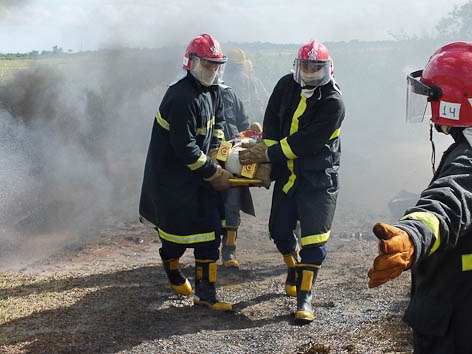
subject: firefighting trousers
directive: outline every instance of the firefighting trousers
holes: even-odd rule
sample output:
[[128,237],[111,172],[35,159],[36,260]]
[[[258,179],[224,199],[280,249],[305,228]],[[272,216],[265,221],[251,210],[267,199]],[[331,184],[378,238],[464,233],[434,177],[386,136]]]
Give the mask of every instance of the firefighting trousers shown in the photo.
[[[220,205],[206,211],[206,220],[213,220],[213,225],[212,230],[214,235],[213,239],[202,242],[186,243],[180,243],[178,236],[175,242],[170,241],[168,236],[164,237],[159,232],[159,227],[157,228],[162,244],[161,253],[162,251],[162,257],[166,259],[175,258],[180,258],[185,252],[187,248],[194,248],[194,258],[212,260],[219,260],[219,247],[221,242],[222,226],[221,222],[224,218],[224,213],[223,206]],[[198,239],[199,234],[190,234],[190,238]],[[185,223],[185,219],[182,219],[182,223]]]
[[[315,188],[312,183],[305,181],[300,181],[295,192],[290,197],[282,191],[283,184],[276,181],[274,186],[271,210],[269,222],[269,228],[270,236],[281,254],[288,254],[295,251],[298,243],[301,247],[300,255],[302,263],[310,264],[321,265],[325,258],[327,253],[325,245],[331,231],[331,227],[334,216],[338,191],[335,189],[323,189]],[[294,233],[298,220],[300,224],[300,240]]]
[[225,192],[225,198],[224,204],[225,212],[225,222],[227,226],[238,227],[241,222],[240,216],[241,204],[241,194],[238,188],[231,188]]
[[187,248],[193,248],[194,257],[197,259],[214,260],[219,260],[219,248],[221,240],[221,237],[216,237],[214,241],[201,243],[197,246],[190,247],[188,246],[184,246],[173,243],[163,240],[161,252],[164,259],[178,258],[182,257],[185,252]]

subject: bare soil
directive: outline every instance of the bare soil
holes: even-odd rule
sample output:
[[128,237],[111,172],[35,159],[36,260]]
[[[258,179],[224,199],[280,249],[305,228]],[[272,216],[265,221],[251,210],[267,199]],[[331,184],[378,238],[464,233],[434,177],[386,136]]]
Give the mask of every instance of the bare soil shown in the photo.
[[[295,299],[287,297],[284,292],[285,266],[272,241],[267,237],[268,191],[254,189],[258,218],[244,215],[238,239],[238,257],[241,262],[241,270],[218,268],[218,294],[221,299],[234,304],[234,312],[222,313],[193,305],[192,298],[173,294],[169,286],[158,255],[159,242],[153,231],[136,222],[119,222],[97,231],[94,237],[79,240],[59,249],[54,243],[68,235],[38,235],[33,243],[27,241],[17,252],[18,259],[11,258],[2,260],[0,271],[0,353],[241,353],[297,353],[301,354],[350,353],[412,353],[410,329],[400,320],[407,303],[410,279],[408,272],[377,289],[368,289],[367,271],[376,253],[376,241],[369,231],[373,216],[351,218],[350,213],[339,211],[328,246],[328,256],[320,272],[313,290],[316,319],[310,324],[298,327],[294,322]],[[183,270],[193,284],[194,262],[192,253],[189,249],[181,260]],[[38,258],[35,254],[47,255]]]

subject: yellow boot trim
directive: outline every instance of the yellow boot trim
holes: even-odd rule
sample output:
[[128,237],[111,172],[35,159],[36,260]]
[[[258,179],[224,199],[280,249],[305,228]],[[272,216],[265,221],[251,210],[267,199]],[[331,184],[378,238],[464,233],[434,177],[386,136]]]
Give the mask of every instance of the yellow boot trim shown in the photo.
[[232,304],[220,301],[213,304],[208,303],[210,302],[200,300],[196,298],[194,298],[194,304],[200,305],[204,305],[214,310],[221,311],[232,311]]
[[292,285],[285,285],[285,291],[288,296],[292,297],[296,297],[297,295],[297,293],[296,286]]
[[302,278],[300,288],[301,291],[305,291],[310,292],[313,284],[314,272],[309,270],[303,270],[302,273]]
[[295,260],[292,254],[284,254],[283,257],[284,261],[288,267],[292,268],[296,266]]
[[225,244],[225,246],[236,246],[236,242],[237,232],[236,230],[227,230],[227,236]]
[[238,260],[234,259],[230,260],[228,260],[223,262],[223,265],[226,267],[240,268],[240,262]]
[[217,266],[216,262],[214,260],[213,262],[209,264],[209,271],[208,278],[209,282],[214,283],[216,282]]
[[[296,263],[294,258],[292,254],[284,254],[283,257],[285,263],[288,267],[289,268],[294,268],[296,267]],[[297,295],[296,285],[291,285],[285,284],[285,291],[288,296],[292,297],[296,297]]]
[[314,317],[314,313],[307,311],[297,311],[295,314],[295,319],[299,321],[304,321],[309,322],[313,321]]
[[172,289],[178,294],[186,296],[186,295],[190,295],[192,292],[192,288],[190,283],[188,279],[186,279],[185,283],[181,285],[173,285],[171,284]]

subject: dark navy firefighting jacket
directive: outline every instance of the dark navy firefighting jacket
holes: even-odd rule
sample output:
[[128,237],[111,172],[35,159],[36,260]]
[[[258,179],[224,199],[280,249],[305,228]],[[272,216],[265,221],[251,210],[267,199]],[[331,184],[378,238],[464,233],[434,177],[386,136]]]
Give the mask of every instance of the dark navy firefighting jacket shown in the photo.
[[326,85],[316,88],[312,97],[306,98],[302,93],[300,85],[294,81],[292,73],[281,78],[275,87],[268,103],[264,118],[263,129],[263,137],[268,147],[268,153],[272,166],[272,178],[284,182],[283,191],[289,195],[293,194],[297,187],[300,176],[304,176],[320,189],[337,188],[338,182],[338,171],[340,160],[340,142],[339,137],[341,125],[345,114],[345,110],[340,91],[335,82],[331,81]]
[[210,149],[218,147],[223,137],[224,117],[219,85],[204,87],[188,72],[186,77],[171,85],[164,96],[154,121],[145,167],[139,210],[140,215],[157,226],[161,238],[167,241],[190,246],[215,239],[215,210],[223,205],[221,194],[212,188],[210,184],[204,180],[215,173],[217,166],[208,155]]
[[450,336],[453,332],[455,337],[451,342],[462,343],[463,347],[449,348],[448,353],[472,353],[472,341],[470,335],[472,308],[472,153],[471,147],[461,134],[459,139],[446,151],[430,184],[422,193],[415,207],[408,209],[405,215],[395,226],[407,232],[413,240],[415,247],[415,259],[411,269],[413,278],[411,300],[404,318],[413,329],[424,335],[437,336]]

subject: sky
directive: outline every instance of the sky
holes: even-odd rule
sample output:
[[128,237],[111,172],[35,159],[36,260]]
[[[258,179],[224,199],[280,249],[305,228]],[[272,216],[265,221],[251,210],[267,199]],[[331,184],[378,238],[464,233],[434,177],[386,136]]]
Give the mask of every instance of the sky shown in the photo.
[[445,17],[457,6],[464,4],[468,0],[333,0],[320,5],[308,0],[291,1],[287,0],[178,0],[0,0],[0,53],[25,53],[35,50],[51,50],[55,45],[66,51],[94,50],[117,46],[136,48],[157,48],[171,44],[185,44],[198,33],[210,33],[221,42],[264,42],[297,44],[314,38],[324,42],[357,40],[366,41],[389,40],[406,36],[420,36],[432,34],[439,20]]

